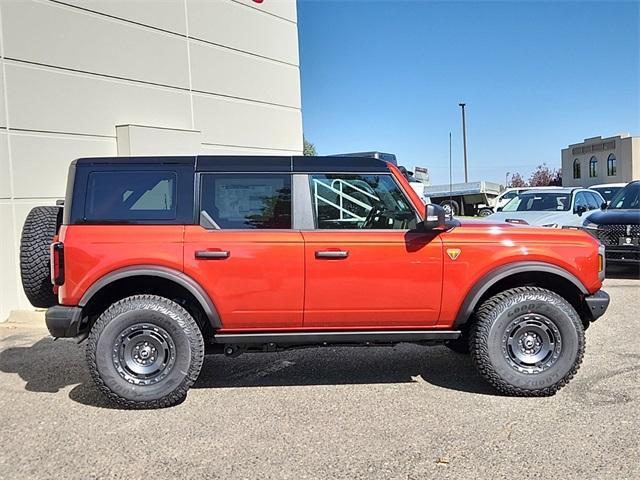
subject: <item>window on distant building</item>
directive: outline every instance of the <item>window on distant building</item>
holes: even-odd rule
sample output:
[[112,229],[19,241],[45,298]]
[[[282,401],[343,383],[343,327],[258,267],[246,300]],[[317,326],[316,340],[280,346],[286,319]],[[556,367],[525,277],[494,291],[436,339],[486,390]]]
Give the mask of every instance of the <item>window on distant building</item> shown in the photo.
[[581,178],[581,167],[579,159],[575,158],[573,162],[573,179],[577,179]]
[[617,163],[616,158],[614,154],[610,154],[607,161],[607,175],[610,176],[615,176],[617,173]]
[[592,177],[597,177],[597,167],[598,161],[596,157],[592,156],[589,162],[589,176]]

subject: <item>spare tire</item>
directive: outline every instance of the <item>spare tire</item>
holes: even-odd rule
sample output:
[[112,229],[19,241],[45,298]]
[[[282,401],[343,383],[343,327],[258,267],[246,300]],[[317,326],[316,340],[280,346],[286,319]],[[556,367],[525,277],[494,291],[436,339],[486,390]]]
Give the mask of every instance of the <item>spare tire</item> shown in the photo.
[[48,308],[57,304],[57,297],[54,293],[51,281],[50,264],[50,247],[53,238],[56,234],[62,221],[62,208],[57,206],[40,206],[32,209],[27,216],[22,232],[20,250],[20,260],[21,278],[24,292],[32,305],[39,308]]

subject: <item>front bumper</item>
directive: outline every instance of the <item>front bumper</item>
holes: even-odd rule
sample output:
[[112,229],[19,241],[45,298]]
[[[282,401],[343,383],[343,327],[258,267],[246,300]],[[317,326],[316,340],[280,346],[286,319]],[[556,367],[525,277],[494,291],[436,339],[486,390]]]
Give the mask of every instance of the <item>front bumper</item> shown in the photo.
[[606,311],[609,305],[610,301],[610,297],[605,291],[599,290],[595,294],[591,295],[585,297],[585,301],[591,315],[591,321],[594,321],[603,315]]
[[629,247],[621,246],[605,246],[606,256],[606,261],[611,264],[615,263],[617,264],[640,265],[640,248],[633,246]]
[[50,308],[46,311],[45,317],[45,321],[47,328],[52,336],[57,338],[62,337],[66,338],[78,336],[81,332],[82,322],[82,309],[77,307],[57,305]]

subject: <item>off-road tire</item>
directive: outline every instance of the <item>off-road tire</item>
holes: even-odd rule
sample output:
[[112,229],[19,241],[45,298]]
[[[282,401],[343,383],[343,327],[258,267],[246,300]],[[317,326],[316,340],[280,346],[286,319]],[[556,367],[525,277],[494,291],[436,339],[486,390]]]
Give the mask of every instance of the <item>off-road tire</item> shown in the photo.
[[[91,329],[86,348],[87,362],[91,376],[102,393],[119,407],[130,409],[140,409],[161,408],[176,405],[185,399],[188,390],[197,379],[203,363],[205,352],[204,342],[200,329],[191,315],[178,304],[166,298],[152,295],[136,295],[119,301],[110,306],[98,319]],[[137,328],[138,325],[149,325],[168,334],[175,349],[175,361],[165,377],[153,384],[141,385],[124,379],[116,366],[115,347],[121,336],[128,328]]]
[[34,307],[43,308],[48,308],[57,304],[57,298],[53,291],[53,286],[51,282],[50,247],[53,238],[57,233],[62,220],[62,208],[58,206],[39,206],[32,209],[27,216],[22,231],[20,249],[20,262],[21,278],[23,289],[29,301]]
[[[470,346],[472,360],[481,376],[503,394],[514,396],[549,396],[554,394],[571,380],[578,370],[583,358],[585,347],[584,329],[580,318],[570,303],[556,293],[537,287],[518,287],[500,293],[486,300],[478,310],[470,331]],[[509,343],[508,328],[520,318],[540,318],[552,322],[546,326],[558,331],[560,342],[555,341],[556,346],[560,343],[561,349],[549,369],[534,373],[523,373],[511,365],[508,359],[508,350],[502,346]]]

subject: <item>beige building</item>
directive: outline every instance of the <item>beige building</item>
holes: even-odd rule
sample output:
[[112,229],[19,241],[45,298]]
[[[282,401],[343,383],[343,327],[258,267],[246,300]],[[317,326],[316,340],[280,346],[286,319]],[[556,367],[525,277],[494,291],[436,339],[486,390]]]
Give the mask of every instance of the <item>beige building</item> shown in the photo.
[[640,137],[635,137],[625,134],[612,137],[604,138],[599,136],[585,139],[582,143],[570,145],[562,151],[562,178],[563,186],[581,186],[586,187],[598,184],[628,182],[632,180],[640,179]]
[[294,0],[269,0],[261,3],[250,0],[66,0],[60,1],[0,0],[0,322],[7,318],[11,310],[29,307],[20,285],[18,259],[19,237],[24,219],[32,206],[51,204],[63,197],[68,165],[74,158],[88,156],[201,154],[299,154],[303,150],[296,5]]

